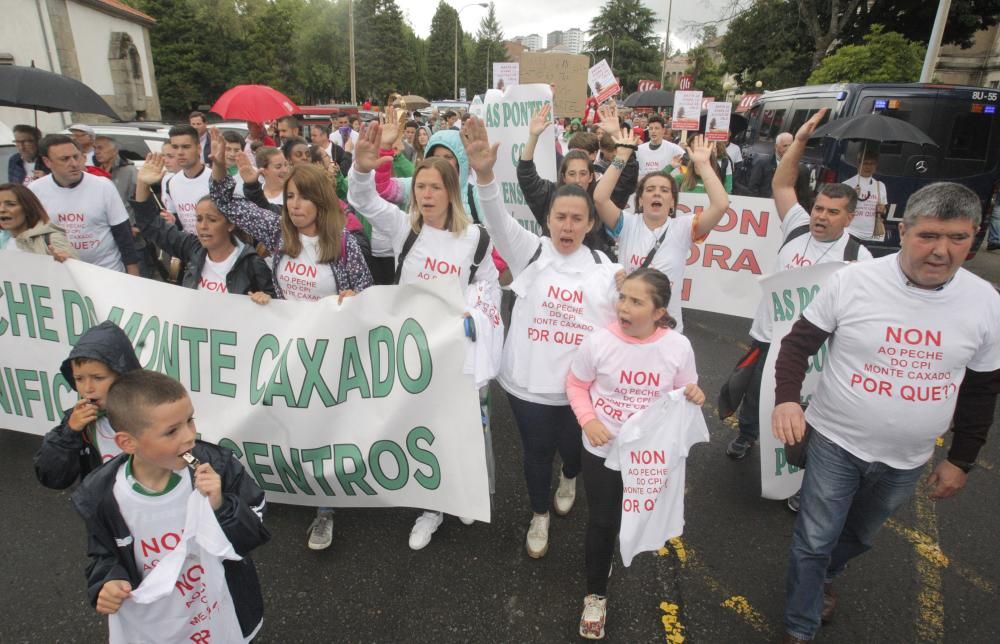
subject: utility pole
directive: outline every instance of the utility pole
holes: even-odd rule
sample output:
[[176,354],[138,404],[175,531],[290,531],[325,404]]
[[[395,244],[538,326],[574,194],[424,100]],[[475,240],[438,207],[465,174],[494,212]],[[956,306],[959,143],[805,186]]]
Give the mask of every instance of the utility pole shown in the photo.
[[944,29],[947,21],[947,17],[950,9],[951,0],[939,0],[938,8],[935,20],[930,37],[920,78],[921,83],[931,83],[933,70],[936,64]]
[[665,89],[666,67],[670,49],[670,29],[672,9],[672,0],[668,0],[668,8],[667,21],[664,44],[663,63],[661,73],[661,89]]
[[353,0],[349,0],[349,55],[351,104],[357,105],[356,84],[355,51],[354,26]]

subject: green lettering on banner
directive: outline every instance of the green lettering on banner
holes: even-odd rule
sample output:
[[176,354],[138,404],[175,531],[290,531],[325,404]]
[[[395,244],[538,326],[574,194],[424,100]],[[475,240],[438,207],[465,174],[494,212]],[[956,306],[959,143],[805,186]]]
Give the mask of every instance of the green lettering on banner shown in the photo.
[[[96,316],[94,312],[93,305],[89,298],[83,298],[78,292],[71,290],[63,290],[62,294],[67,340],[69,344],[75,346],[80,336],[96,323]],[[79,326],[76,325],[79,319]]]
[[820,289],[819,285],[814,285],[810,288],[802,287],[797,287],[796,291],[797,291],[799,302],[799,310],[800,312],[805,310],[813,298],[818,293]]
[[280,347],[276,337],[270,334],[267,334],[260,337],[254,349],[251,365],[250,382],[250,403],[254,405],[258,404],[261,400],[267,388],[266,383],[262,385],[260,379],[261,362],[265,353],[269,353],[272,358],[277,357]]
[[332,448],[328,445],[316,448],[302,450],[300,454],[303,461],[308,462],[312,464],[312,476],[316,482],[327,496],[335,496],[334,491],[325,477],[324,472],[324,462],[332,459]]
[[291,464],[286,459],[280,445],[271,445],[272,460],[284,486],[286,492],[297,494],[294,487],[296,487],[307,495],[315,495],[314,491],[309,487],[299,459],[299,451],[295,448],[289,448],[289,453]]
[[211,394],[235,398],[237,388],[235,384],[222,380],[221,370],[231,370],[235,369],[236,359],[234,355],[222,353],[222,347],[227,346],[233,347],[237,346],[237,333],[232,331],[212,329],[210,333],[210,360]]
[[18,317],[23,317],[28,337],[36,338],[35,324],[31,309],[28,285],[23,283],[18,284],[21,296],[20,301],[16,298],[13,285],[10,281],[5,281],[4,286],[7,302],[9,324],[14,336],[22,336],[21,328],[18,322]]
[[346,401],[349,392],[354,389],[358,390],[362,399],[370,398],[371,396],[366,374],[361,360],[356,337],[351,336],[344,339],[344,348],[342,357],[338,398],[340,402]]
[[191,391],[197,392],[201,392],[200,373],[200,345],[206,342],[208,338],[208,334],[207,329],[195,327],[183,327],[181,331],[181,339],[188,344],[189,368],[190,372],[189,376],[189,387]]
[[434,444],[435,437],[427,427],[419,426],[412,429],[407,436],[406,443],[409,454],[418,462],[431,468],[428,474],[419,469],[415,469],[414,478],[419,485],[429,490],[435,490],[440,486],[441,476],[439,462],[434,454],[418,445],[418,441],[424,442],[428,447]]
[[[369,349],[372,372],[371,376],[373,397],[378,398],[388,396],[391,392],[394,384],[395,364],[394,337],[391,330],[385,326],[374,327],[369,332]],[[387,363],[385,371],[382,371],[382,358],[384,354]]]
[[780,476],[784,473],[781,471],[787,467],[788,474],[795,474],[801,469],[788,463],[785,447],[775,448],[775,476]]
[[[123,325],[122,318],[124,314],[124,310],[119,307],[112,307],[107,318],[110,321],[121,327],[131,342],[136,346],[136,340],[142,321],[142,315],[137,312],[133,312],[129,317],[128,321]],[[152,357],[155,359],[155,350]]]
[[824,341],[817,353],[811,356],[807,364],[807,374],[813,372],[822,372],[825,363],[828,350],[828,343]]
[[[369,464],[373,477],[385,489],[391,491],[398,490],[405,486],[409,477],[409,468],[406,456],[401,447],[392,441],[388,440],[381,440],[375,442],[371,447],[369,453]],[[383,470],[380,459],[383,453],[390,453],[395,460],[398,472],[396,478],[389,478]]]
[[135,344],[137,356],[142,353],[142,349],[147,346],[147,338],[152,335],[152,342],[148,344],[152,347],[148,361],[142,366],[146,369],[155,369],[158,359],[158,348],[160,337],[160,322],[158,316],[153,315],[147,320],[141,331]]
[[263,475],[273,475],[273,470],[269,465],[256,462],[259,457],[266,457],[268,454],[268,447],[265,443],[245,442],[244,446],[247,465],[260,487],[265,491],[278,492],[286,492],[280,485],[265,480]]
[[789,290],[785,290],[780,297],[778,293],[771,291],[773,310],[773,321],[786,321],[794,318],[794,304],[791,298],[792,292]]
[[218,441],[218,446],[231,450],[238,460],[243,457],[243,452],[235,442],[228,438],[223,438]]
[[31,407],[31,402],[36,401],[41,402],[41,397],[40,392],[36,389],[28,388],[27,384],[30,382],[38,382],[38,371],[18,369],[15,372],[18,389],[19,394],[23,404],[26,418],[34,418]]
[[[407,318],[401,326],[396,352],[396,359],[398,367],[398,377],[404,389],[411,394],[417,394],[423,392],[430,383],[433,371],[430,352],[425,332],[419,324],[411,318]],[[420,373],[415,377],[411,376],[406,368],[405,353],[406,342],[408,338],[413,340],[417,350],[420,364]]]
[[158,350],[156,370],[176,380],[180,380],[179,331],[178,325],[171,325],[168,333],[168,323],[164,323],[164,327],[162,335],[160,339],[159,346],[153,348]]
[[[334,455],[335,471],[338,482],[348,496],[354,496],[358,493],[352,487],[356,485],[365,495],[373,496],[377,494],[365,480],[367,470],[361,451],[355,444],[335,444],[334,449]],[[350,460],[353,464],[353,471],[347,472],[344,467],[344,460]]]
[[486,110],[486,115],[487,127],[492,128],[501,127],[500,108],[500,104],[496,103],[488,106]]
[[55,420],[55,412],[53,402],[52,393],[49,382],[48,373],[44,371],[38,372],[41,383],[41,389],[43,400],[43,406],[46,412],[47,420],[51,422]]
[[51,297],[49,287],[42,285],[32,285],[31,291],[34,307],[37,317],[37,323],[39,335],[41,339],[53,342],[59,342],[58,334],[54,331],[46,327],[45,321],[54,319],[52,308],[42,301],[43,299],[47,301]]
[[331,407],[337,403],[334,398],[321,374],[321,369],[328,345],[328,339],[317,339],[314,352],[310,354],[306,340],[299,338],[296,343],[299,357],[306,371],[297,405],[301,408],[308,408],[310,403],[313,390],[317,393],[324,406]]
[[512,204],[525,205],[526,203],[522,190],[518,184],[511,182],[501,182],[502,196],[505,204]]
[[3,405],[6,413],[10,413],[11,405],[13,407],[15,415],[22,416],[22,411],[20,401],[17,394],[17,390],[14,377],[11,368],[5,366],[4,371],[7,384],[7,392],[8,396],[7,403]]
[[282,397],[285,401],[285,405],[289,408],[296,408],[296,402],[295,394],[291,383],[287,368],[287,355],[292,343],[290,339],[285,345],[280,355],[278,363],[271,373],[266,389],[263,400],[264,406],[272,406],[274,397]]

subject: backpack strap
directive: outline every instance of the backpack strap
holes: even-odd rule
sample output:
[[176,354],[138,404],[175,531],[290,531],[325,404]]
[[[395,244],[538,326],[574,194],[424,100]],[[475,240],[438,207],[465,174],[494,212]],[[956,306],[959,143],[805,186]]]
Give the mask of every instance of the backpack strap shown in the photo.
[[602,262],[600,256],[596,250],[592,249],[590,249],[591,254],[596,264],[601,264]]
[[779,249],[779,253],[789,242],[809,232],[810,228],[810,224],[803,224],[791,230]]
[[469,206],[470,213],[469,213],[472,220],[476,225],[481,224],[476,207],[476,203],[473,184],[467,184],[467,199]]
[[535,251],[525,266],[526,268],[539,259],[542,250],[542,244],[540,243]]
[[468,284],[472,284],[479,266],[486,257],[488,248],[490,243],[490,237],[488,231],[481,224],[476,224],[479,229],[479,237],[472,264],[469,273]]
[[859,252],[861,245],[859,239],[848,233],[844,233],[848,235],[848,240],[844,250],[843,259],[846,261],[857,261]]
[[403,264],[418,236],[419,235],[411,229],[409,231],[400,253],[396,259],[396,267],[393,284],[398,285],[400,281]]

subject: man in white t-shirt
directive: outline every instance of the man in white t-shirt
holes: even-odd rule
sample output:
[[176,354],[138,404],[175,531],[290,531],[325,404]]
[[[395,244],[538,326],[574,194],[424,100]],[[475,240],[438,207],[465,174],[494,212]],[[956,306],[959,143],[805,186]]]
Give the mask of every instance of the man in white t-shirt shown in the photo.
[[[779,250],[772,273],[821,263],[872,259],[871,253],[845,231],[853,217],[857,197],[853,190],[842,184],[825,184],[817,195],[810,214],[799,204],[795,188],[799,170],[799,163],[810,135],[825,114],[821,110],[802,126],[785,152],[772,180],[773,196],[781,225],[783,243]],[[739,410],[739,433],[727,446],[726,455],[735,460],[742,460],[759,438],[759,398],[763,369],[770,347],[773,323],[773,305],[769,298],[762,296],[751,329],[751,347],[748,357],[756,351],[756,357],[752,367],[753,371]],[[797,506],[793,500],[789,505],[794,511]]]
[[[961,268],[980,225],[981,203],[974,191],[955,183],[932,183],[910,196],[901,226],[900,252],[836,271],[783,340],[776,364],[776,390],[771,432],[789,447],[807,439],[800,510],[793,534],[786,585],[785,642],[809,641],[832,615],[837,601],[831,581],[846,568],[848,561],[868,550],[881,526],[912,495],[935,450],[936,440],[952,426],[953,438],[946,458],[937,463],[926,482],[931,499],[950,498],[964,487],[993,420],[1000,375],[1000,298],[991,284]],[[805,413],[798,402],[809,359],[828,338],[830,348],[817,388]]]
[[[333,130],[330,136],[330,140],[334,143],[343,148],[353,150],[354,145],[358,142],[359,133],[351,127],[348,113],[340,112],[331,116],[331,123]],[[350,141],[350,146],[346,145]]]
[[878,150],[865,148],[859,156],[858,174],[843,182],[854,189],[858,194],[858,206],[849,230],[851,234],[861,239],[881,239],[884,235],[874,235],[878,218],[884,220],[887,210],[888,199],[885,184],[874,178],[878,160]]
[[84,158],[75,141],[67,135],[51,134],[42,138],[39,145],[39,155],[52,173],[33,182],[28,186],[38,197],[53,223],[64,229],[69,240],[81,260],[113,270],[139,275],[138,258],[128,214],[116,187],[109,179],[84,172]]
[[683,157],[684,151],[681,147],[665,139],[664,136],[666,131],[663,117],[658,114],[654,114],[648,118],[647,129],[650,141],[639,146],[636,155],[639,166],[639,179],[648,174],[665,170],[670,170],[674,167],[675,157]]
[[179,170],[176,174],[163,182],[164,207],[176,220],[185,232],[196,234],[196,205],[201,198],[209,194],[209,184],[210,172],[202,160],[202,150],[200,146],[197,130],[189,125],[176,125],[169,130],[170,142],[174,152]]

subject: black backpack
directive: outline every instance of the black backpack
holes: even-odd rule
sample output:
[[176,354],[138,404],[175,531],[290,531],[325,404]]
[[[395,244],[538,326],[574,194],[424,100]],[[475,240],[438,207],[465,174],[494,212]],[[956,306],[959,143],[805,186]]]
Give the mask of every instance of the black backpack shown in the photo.
[[[479,224],[475,224],[479,229],[479,238],[471,267],[469,272],[468,283],[472,284],[476,275],[478,268],[485,258],[490,242],[490,237],[488,232],[485,227]],[[393,284],[398,285],[400,281],[401,273],[404,261],[419,235],[411,228],[406,239],[399,255],[396,259],[396,268],[394,276]]]
[[[848,261],[857,261],[859,250],[861,246],[860,240],[848,233],[848,241],[844,249],[843,260]],[[789,242],[809,232],[810,224],[803,224],[790,231],[788,236],[779,249],[779,253]]]

